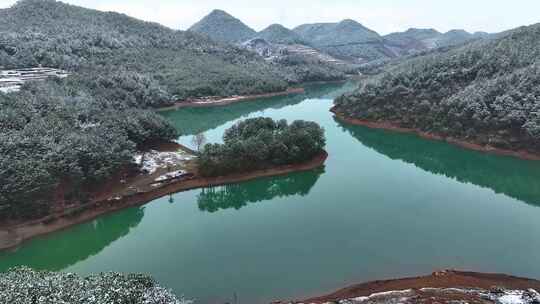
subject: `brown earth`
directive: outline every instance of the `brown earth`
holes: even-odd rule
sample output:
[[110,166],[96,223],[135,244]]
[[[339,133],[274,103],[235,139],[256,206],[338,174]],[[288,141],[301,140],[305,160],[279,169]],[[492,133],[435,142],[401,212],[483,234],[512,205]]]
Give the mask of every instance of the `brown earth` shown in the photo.
[[[136,175],[124,177],[123,183],[116,179],[106,183],[100,190],[93,194],[94,200],[82,206],[68,207],[41,219],[18,223],[4,223],[0,228],[0,250],[14,249],[27,240],[71,227],[71,226],[90,221],[102,215],[130,207],[142,205],[166,195],[198,188],[217,186],[241,182],[264,177],[284,175],[294,172],[307,171],[323,166],[328,156],[326,151],[308,161],[300,164],[280,166],[263,170],[212,178],[206,178],[199,176],[195,163],[188,163],[183,169],[196,175],[192,179],[168,182],[157,186],[152,186],[155,182],[155,177],[167,172],[166,169],[161,169],[150,175]],[[178,149],[179,145],[175,144],[167,144],[161,149]]]
[[158,111],[163,111],[182,108],[191,107],[214,107],[223,106],[239,102],[247,101],[251,101],[256,99],[290,95],[293,94],[300,94],[306,91],[302,88],[290,88],[285,91],[270,93],[259,94],[238,96],[233,96],[224,98],[222,97],[210,97],[194,99],[190,99],[183,101],[176,102],[175,105],[159,108]]
[[[355,285],[342,289],[331,294],[301,301],[298,303],[323,303],[371,295],[375,293],[410,289],[417,290],[424,288],[477,288],[489,290],[495,287],[500,287],[515,290],[526,290],[530,288],[540,291],[540,281],[516,277],[503,274],[490,274],[449,270],[434,272],[433,274],[426,276],[390,280],[376,281]],[[424,292],[426,296],[430,296],[428,292]],[[422,292],[417,293],[422,294]]]
[[408,128],[404,128],[393,122],[377,122],[347,117],[343,114],[338,112],[334,107],[330,111],[334,113],[335,117],[344,122],[355,125],[365,126],[371,128],[388,130],[403,133],[410,133],[415,134],[425,139],[443,141],[467,149],[493,154],[505,156],[509,156],[527,160],[540,160],[540,155],[524,150],[512,150],[497,148],[466,141],[422,131],[417,129]]

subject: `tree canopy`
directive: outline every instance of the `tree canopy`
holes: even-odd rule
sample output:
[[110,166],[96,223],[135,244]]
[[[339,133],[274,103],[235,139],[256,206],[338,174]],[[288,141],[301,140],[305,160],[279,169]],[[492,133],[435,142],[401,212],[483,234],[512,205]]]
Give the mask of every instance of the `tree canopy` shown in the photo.
[[540,151],[540,24],[517,29],[492,40],[483,40],[445,52],[416,57],[399,64],[390,66],[381,74],[365,82],[359,89],[336,100],[336,110],[348,116],[362,119],[390,121],[404,126],[502,148]]
[[122,167],[131,163],[136,147],[150,140],[170,140],[176,138],[177,132],[164,118],[150,111],[130,107],[104,98],[94,97],[89,92],[74,85],[66,84],[64,80],[27,84],[19,93],[0,94],[0,175],[0,218],[30,218],[44,215],[49,212],[56,190],[68,188],[64,197],[73,202],[84,202],[87,198],[84,192],[87,187],[107,179]]
[[298,163],[309,160],[322,151],[326,143],[323,129],[317,123],[298,120],[288,124],[286,120],[275,121],[270,118],[254,118],[240,122],[228,129],[223,136],[224,144],[207,144],[201,152],[198,159],[200,173],[205,176],[217,176],[260,169],[273,166]]

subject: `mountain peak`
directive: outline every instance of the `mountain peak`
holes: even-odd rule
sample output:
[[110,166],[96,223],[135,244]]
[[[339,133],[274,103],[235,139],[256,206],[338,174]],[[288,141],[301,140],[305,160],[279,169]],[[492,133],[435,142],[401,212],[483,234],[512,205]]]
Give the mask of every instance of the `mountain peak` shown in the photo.
[[244,41],[254,37],[257,33],[241,21],[223,10],[216,9],[192,26],[189,30],[195,32],[205,35],[216,41],[227,43],[235,43]]
[[418,34],[429,35],[427,34],[436,35],[441,34],[440,32],[432,28],[410,28],[404,33],[411,34]]
[[257,37],[262,38],[272,43],[287,44],[305,44],[305,43],[301,36],[293,31],[287,28],[280,24],[273,24],[258,33]]
[[345,19],[338,23],[338,26],[345,27],[357,28],[361,28],[366,30],[370,30],[369,29],[357,21],[352,19]]
[[207,15],[207,17],[216,18],[228,18],[237,19],[234,17],[230,14],[223,10],[219,9],[215,9],[211,11],[210,14]]
[[348,24],[361,25],[360,23],[352,19],[345,19],[340,22],[342,24]]
[[462,29],[454,29],[445,33],[445,35],[463,35],[467,36],[468,35],[473,35],[468,32]]
[[281,30],[285,29],[286,30],[290,30],[284,26],[280,24],[275,23],[270,25],[264,30],[274,29],[272,30]]

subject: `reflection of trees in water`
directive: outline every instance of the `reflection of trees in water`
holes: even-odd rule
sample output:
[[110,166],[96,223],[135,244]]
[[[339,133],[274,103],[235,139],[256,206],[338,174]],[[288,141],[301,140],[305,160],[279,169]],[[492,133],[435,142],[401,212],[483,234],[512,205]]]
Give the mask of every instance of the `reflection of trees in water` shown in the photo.
[[540,162],[527,161],[508,157],[502,157],[464,149],[442,142],[426,140],[410,134],[402,134],[346,124],[336,119],[340,126],[363,144],[392,159],[398,159],[415,165],[423,170],[453,178],[463,183],[470,183],[491,189],[497,193],[501,193],[535,206],[540,206]]
[[349,83],[316,85],[307,86],[305,93],[286,96],[279,96],[267,98],[252,102],[251,101],[235,103],[224,107],[196,108],[183,108],[161,113],[169,119],[182,135],[193,135],[207,131],[244,116],[267,109],[279,109],[290,105],[294,105],[311,98],[333,98],[338,94],[352,88],[353,84]]
[[141,221],[144,215],[144,209],[140,208],[130,208],[123,211],[106,216],[103,216],[91,222],[79,225],[69,229],[64,232],[59,232],[43,238],[39,238],[26,243],[14,253],[4,253],[0,255],[0,271],[17,266],[25,265],[38,270],[43,269],[54,271],[62,270],[81,261],[85,260],[89,257],[97,254],[116,240],[128,234],[132,228],[136,227]]
[[281,176],[259,179],[253,181],[203,189],[197,198],[199,208],[201,211],[216,212],[220,210],[233,208],[238,210],[250,203],[256,203],[281,197],[297,195],[304,196],[308,194],[319,178],[324,173],[324,169],[319,169],[305,172],[293,173],[285,176]]

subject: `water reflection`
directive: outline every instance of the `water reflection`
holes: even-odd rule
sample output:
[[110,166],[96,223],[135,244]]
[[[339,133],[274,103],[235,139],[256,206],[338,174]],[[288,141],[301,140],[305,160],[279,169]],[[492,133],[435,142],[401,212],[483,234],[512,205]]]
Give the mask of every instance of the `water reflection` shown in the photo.
[[411,134],[402,134],[381,130],[370,129],[365,127],[349,125],[336,119],[340,127],[349,133],[363,144],[390,158],[404,161],[415,165],[423,170],[453,178],[463,183],[471,183],[478,186],[490,188],[496,193],[505,195],[535,206],[540,206],[540,162],[522,160],[509,157],[502,157],[464,149],[441,142],[426,140]]
[[42,238],[38,238],[26,244],[14,252],[5,252],[0,255],[0,271],[4,271],[12,267],[23,265],[40,270],[45,270],[59,271],[97,254],[114,241],[128,234],[132,228],[136,227],[141,221],[144,216],[144,208],[129,208],[121,212],[101,217],[91,222],[76,226],[65,231],[52,234]]
[[280,109],[292,105],[298,104],[307,99],[320,98],[334,98],[352,88],[355,84],[351,82],[320,85],[313,85],[305,87],[305,93],[287,96],[280,96],[258,100],[257,101],[241,102],[223,107],[199,108],[184,108],[159,113],[169,119],[180,133],[184,136],[195,135],[218,127],[229,122],[253,113],[269,109]]
[[297,195],[306,196],[310,191],[324,172],[323,168],[305,172],[294,173],[284,176],[260,179],[245,183],[228,185],[203,189],[197,198],[198,206],[201,211],[206,211],[211,213],[226,209],[234,209],[238,210],[244,207],[249,203],[256,203],[282,197]]

